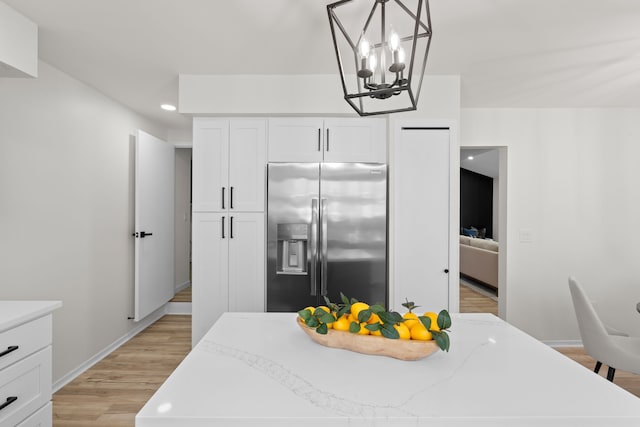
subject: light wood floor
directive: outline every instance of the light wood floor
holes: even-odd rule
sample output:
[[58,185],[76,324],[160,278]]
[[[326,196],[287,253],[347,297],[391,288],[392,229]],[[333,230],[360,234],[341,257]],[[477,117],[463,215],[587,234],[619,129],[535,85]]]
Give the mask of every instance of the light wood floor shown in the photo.
[[177,315],[165,316],[136,336],[53,395],[53,427],[133,427],[135,415],[189,352],[191,348],[191,316]]
[[[191,334],[191,316],[169,315],[165,316],[59,391],[53,397],[54,427],[134,427],[135,415],[190,350]],[[618,371],[614,382],[619,386],[640,397],[640,376]],[[556,350],[593,371],[595,361],[585,354],[581,347],[556,348]],[[606,375],[606,367],[602,367],[601,374]]]
[[188,287],[177,293],[174,296],[170,301],[171,302],[192,302],[192,288],[193,287],[189,286]]
[[491,313],[497,316],[498,314],[498,305],[496,301],[464,285],[460,284],[460,313]]

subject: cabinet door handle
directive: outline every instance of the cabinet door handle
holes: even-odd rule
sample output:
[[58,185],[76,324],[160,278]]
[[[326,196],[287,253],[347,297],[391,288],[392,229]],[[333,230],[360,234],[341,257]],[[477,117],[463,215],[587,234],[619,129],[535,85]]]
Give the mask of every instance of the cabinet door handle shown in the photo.
[[4,351],[0,353],[0,357],[2,357],[11,353],[19,349],[19,346],[15,345],[17,346],[10,346]]
[[329,141],[329,130],[327,127],[326,134],[326,151],[328,152],[330,150]]
[[224,239],[225,239],[225,216],[222,216],[222,220],[221,222],[222,226],[221,231],[221,238]]
[[1,410],[7,407],[18,399],[18,397],[14,396],[10,396],[12,397],[7,397],[6,402],[1,405],[0,406],[0,410]]
[[318,128],[318,140],[317,151],[321,151],[321,130],[322,129]]
[[231,216],[230,219],[230,238],[234,238],[233,231],[233,216]]
[[222,188],[221,195],[222,209],[225,209],[225,187],[223,186]]
[[233,206],[233,197],[234,187],[230,187],[230,209],[231,209],[235,208]]

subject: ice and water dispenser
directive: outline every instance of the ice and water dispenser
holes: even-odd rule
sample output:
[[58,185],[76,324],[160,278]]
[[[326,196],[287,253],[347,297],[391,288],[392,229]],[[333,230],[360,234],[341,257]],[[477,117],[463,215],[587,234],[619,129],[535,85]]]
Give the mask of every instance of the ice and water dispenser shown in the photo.
[[307,255],[309,239],[309,224],[277,224],[277,259],[276,274],[301,275],[307,275]]

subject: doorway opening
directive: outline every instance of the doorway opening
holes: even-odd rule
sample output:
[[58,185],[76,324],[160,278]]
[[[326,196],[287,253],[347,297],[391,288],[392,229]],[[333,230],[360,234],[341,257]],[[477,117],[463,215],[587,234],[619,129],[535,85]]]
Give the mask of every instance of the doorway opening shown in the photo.
[[169,301],[173,303],[186,303],[190,304],[192,301],[191,284],[191,228],[192,180],[192,148],[175,148],[175,155],[175,267],[175,296]]
[[507,147],[460,147],[460,312],[489,312],[506,319],[506,231]]

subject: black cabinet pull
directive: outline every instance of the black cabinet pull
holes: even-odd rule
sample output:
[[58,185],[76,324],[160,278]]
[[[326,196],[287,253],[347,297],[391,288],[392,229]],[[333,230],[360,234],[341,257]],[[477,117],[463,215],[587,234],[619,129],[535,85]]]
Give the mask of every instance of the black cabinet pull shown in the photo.
[[233,195],[234,187],[230,187],[230,209],[233,209]]
[[222,193],[221,191],[222,199],[222,209],[225,209],[225,187],[222,187]]
[[326,132],[326,151],[328,152],[330,150],[329,141],[329,129],[327,129]]
[[444,273],[448,274],[449,273],[449,269],[444,269]]
[[10,346],[6,348],[8,349],[0,353],[0,357],[2,357],[11,353],[14,351],[18,350],[19,346]]
[[18,397],[14,396],[10,396],[12,397],[7,397],[6,402],[1,405],[0,406],[0,410],[1,410],[7,407],[18,399]]
[[225,239],[225,218],[226,217],[222,216],[222,223],[221,221],[222,227],[222,234],[221,238],[224,239]]
[[318,146],[317,151],[321,151],[321,130],[322,129],[318,128]]
[[230,238],[234,238],[233,233],[233,216],[231,216],[230,219]]

